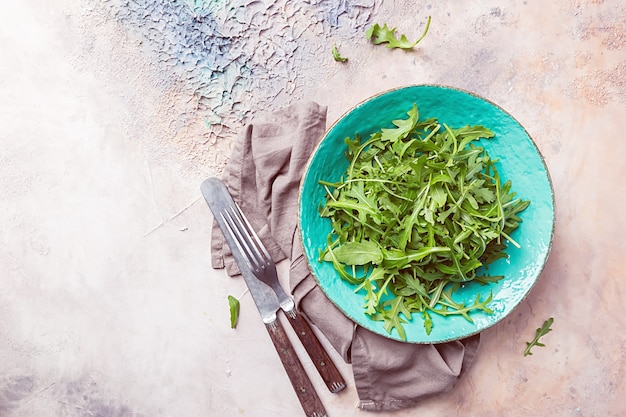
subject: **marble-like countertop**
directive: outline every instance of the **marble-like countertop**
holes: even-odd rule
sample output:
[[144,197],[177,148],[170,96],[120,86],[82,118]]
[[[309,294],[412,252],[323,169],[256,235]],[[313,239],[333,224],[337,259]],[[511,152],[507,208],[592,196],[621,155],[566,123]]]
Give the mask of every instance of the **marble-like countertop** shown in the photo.
[[[237,132],[260,110],[277,109],[296,100],[314,100],[328,107],[328,124],[369,95],[397,86],[426,83],[445,84],[473,91],[499,104],[523,124],[543,154],[554,185],[557,219],[552,251],[545,270],[525,301],[508,318],[484,332],[478,358],[455,389],[409,410],[378,415],[465,416],[621,416],[625,414],[626,319],[620,306],[625,294],[626,222],[623,215],[626,142],[620,125],[626,120],[626,3],[596,0],[431,2],[365,0],[333,2],[321,1],[104,1],[54,0],[43,3],[10,2],[0,14],[0,231],[0,417],[111,416],[299,416],[302,412],[242,281],[210,268],[210,213],[199,194],[201,180],[222,171]],[[391,50],[367,43],[363,34],[369,25],[386,22],[411,38],[419,37],[429,14],[433,18],[428,36],[412,51]],[[372,415],[360,410],[349,367],[333,352],[350,386],[338,395],[330,394],[315,380],[330,416]],[[553,330],[531,357],[522,355],[526,343],[547,317],[554,317]],[[227,295],[241,297],[241,318],[235,331],[229,328]],[[344,65],[331,60],[333,44],[349,59]]]

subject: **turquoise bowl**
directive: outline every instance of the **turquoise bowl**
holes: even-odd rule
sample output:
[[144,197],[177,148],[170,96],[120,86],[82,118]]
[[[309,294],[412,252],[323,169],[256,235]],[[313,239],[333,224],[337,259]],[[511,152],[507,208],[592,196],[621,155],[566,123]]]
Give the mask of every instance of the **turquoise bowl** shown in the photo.
[[420,120],[434,116],[442,124],[457,128],[466,125],[482,125],[495,132],[495,138],[481,142],[493,159],[499,159],[497,166],[503,181],[510,179],[518,196],[532,203],[520,216],[524,220],[511,236],[522,248],[507,247],[508,259],[501,259],[489,265],[489,274],[505,276],[499,282],[486,285],[470,282],[453,294],[455,301],[471,303],[480,292],[483,299],[491,291],[493,298],[489,305],[494,314],[479,312],[471,314],[472,322],[460,316],[440,316],[432,313],[433,327],[431,333],[426,335],[421,315],[415,314],[405,326],[406,342],[430,344],[462,339],[482,331],[497,323],[513,311],[528,294],[542,271],[549,255],[555,225],[554,196],[548,169],[536,145],[521,124],[499,106],[475,94],[452,87],[435,85],[414,85],[383,92],[364,101],[342,116],[325,134],[310,159],[301,183],[299,204],[298,223],[305,256],[312,274],[325,294],[345,315],[364,328],[389,338],[400,340],[395,328],[390,335],[383,327],[383,322],[373,320],[365,314],[363,294],[355,292],[355,286],[342,280],[329,262],[319,262],[319,250],[325,248],[331,227],[329,219],[320,217],[318,208],[325,203],[325,188],[319,184],[319,180],[338,181],[348,167],[345,139],[358,133],[362,139],[383,128],[393,128],[391,120],[404,119],[415,102],[419,110]]

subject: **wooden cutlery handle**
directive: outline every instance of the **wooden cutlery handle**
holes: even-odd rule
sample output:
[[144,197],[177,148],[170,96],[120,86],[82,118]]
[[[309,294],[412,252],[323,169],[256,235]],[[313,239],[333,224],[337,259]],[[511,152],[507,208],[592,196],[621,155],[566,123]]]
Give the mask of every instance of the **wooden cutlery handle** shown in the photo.
[[331,393],[337,393],[346,387],[345,381],[321,343],[314,333],[306,319],[294,309],[286,314],[293,328],[306,350],[323,380]]
[[286,372],[307,417],[326,417],[327,415],[324,407],[293,347],[279,321],[277,320],[272,323],[266,325],[270,337],[275,346]]

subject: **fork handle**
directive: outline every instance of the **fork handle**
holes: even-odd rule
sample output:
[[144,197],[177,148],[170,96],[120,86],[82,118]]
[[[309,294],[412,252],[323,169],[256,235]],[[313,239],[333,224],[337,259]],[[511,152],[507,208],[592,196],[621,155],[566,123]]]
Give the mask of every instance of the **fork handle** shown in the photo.
[[314,333],[306,319],[294,309],[286,313],[286,315],[291,325],[315,366],[330,392],[337,393],[346,387],[345,381],[321,343]]
[[324,407],[293,347],[279,321],[275,320],[273,323],[266,324],[266,328],[282,362],[284,368],[286,372],[307,417],[326,417],[327,415]]

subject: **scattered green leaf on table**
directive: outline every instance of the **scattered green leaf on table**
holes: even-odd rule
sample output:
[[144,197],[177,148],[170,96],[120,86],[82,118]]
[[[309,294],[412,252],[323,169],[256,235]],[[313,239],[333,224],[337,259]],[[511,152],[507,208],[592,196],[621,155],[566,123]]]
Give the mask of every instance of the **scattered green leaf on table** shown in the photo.
[[551,326],[553,322],[553,318],[551,317],[545,321],[541,327],[536,329],[536,333],[534,339],[530,342],[526,342],[527,346],[524,352],[524,356],[532,355],[531,348],[537,346],[544,347],[545,345],[539,341],[540,338],[548,333],[552,330]]
[[400,39],[397,39],[395,31],[396,33],[397,28],[389,28],[385,22],[382,27],[377,23],[366,31],[366,38],[371,41],[376,45],[384,43],[387,43],[386,47],[392,49],[390,48],[410,49],[416,46],[426,35],[429,29],[431,18],[429,15],[425,29],[421,37],[414,42],[410,42],[404,34],[401,35]]
[[230,313],[230,320],[231,328],[233,329],[236,327],[239,315],[240,305],[239,300],[233,296],[229,295],[228,298]]
[[335,61],[340,62],[345,62],[349,59],[348,58],[342,57],[340,54],[336,45],[334,45],[332,49],[332,54]]

